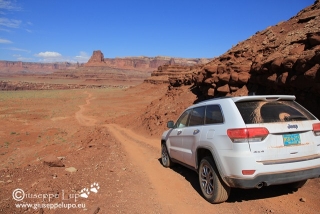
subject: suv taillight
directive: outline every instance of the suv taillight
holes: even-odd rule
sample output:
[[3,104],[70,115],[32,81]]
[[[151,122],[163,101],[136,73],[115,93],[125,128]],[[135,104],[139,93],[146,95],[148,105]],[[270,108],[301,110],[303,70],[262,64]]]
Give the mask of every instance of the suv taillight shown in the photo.
[[227,134],[231,140],[235,143],[252,142],[259,142],[265,139],[269,133],[269,131],[265,128],[243,128],[239,129],[229,129],[227,130]]
[[316,136],[320,136],[320,123],[317,123],[313,124],[313,131]]

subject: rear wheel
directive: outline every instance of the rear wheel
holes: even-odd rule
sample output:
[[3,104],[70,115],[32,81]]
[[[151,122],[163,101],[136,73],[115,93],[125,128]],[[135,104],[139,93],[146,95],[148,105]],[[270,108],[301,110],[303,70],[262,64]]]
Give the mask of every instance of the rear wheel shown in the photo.
[[172,164],[167,148],[164,142],[161,146],[161,158],[162,164],[164,167],[168,167],[172,166]]
[[223,202],[227,200],[230,194],[230,187],[229,187],[222,181],[220,177],[217,169],[214,163],[212,158],[208,156],[208,157],[203,158],[200,163],[199,170],[199,181],[202,192],[203,195],[206,200],[211,203],[219,203]]

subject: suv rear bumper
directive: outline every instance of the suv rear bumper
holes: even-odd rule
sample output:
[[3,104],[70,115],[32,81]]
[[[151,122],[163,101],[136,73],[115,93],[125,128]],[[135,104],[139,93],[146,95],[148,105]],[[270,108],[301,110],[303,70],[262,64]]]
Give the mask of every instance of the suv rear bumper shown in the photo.
[[262,174],[258,175],[251,179],[247,179],[230,177],[224,177],[224,179],[230,187],[248,189],[255,188],[259,188],[263,186],[268,186],[273,185],[290,183],[298,181],[320,177],[320,167],[315,168],[290,172],[286,172],[271,174]]

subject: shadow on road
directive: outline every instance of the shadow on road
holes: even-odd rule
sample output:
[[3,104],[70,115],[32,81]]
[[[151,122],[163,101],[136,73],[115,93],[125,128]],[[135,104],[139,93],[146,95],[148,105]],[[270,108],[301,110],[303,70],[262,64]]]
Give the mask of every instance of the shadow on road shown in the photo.
[[[295,192],[293,189],[289,188],[284,185],[279,185],[275,186],[272,186],[264,187],[260,189],[240,189],[232,188],[231,190],[231,194],[226,202],[227,203],[231,203],[238,202],[247,201],[277,197],[283,195],[291,194]],[[170,169],[178,173],[184,177],[191,185],[197,192],[198,194],[202,196],[201,190],[199,184],[198,178],[198,174],[194,171],[188,168],[178,164],[176,164]],[[161,159],[160,157],[159,162],[161,165]]]
[[228,199],[227,202],[231,203],[235,202],[248,201],[262,199],[271,198],[294,193],[293,189],[288,188],[283,185],[275,185],[277,186],[272,186],[264,187],[260,189],[235,189],[235,188],[231,190],[231,194]]

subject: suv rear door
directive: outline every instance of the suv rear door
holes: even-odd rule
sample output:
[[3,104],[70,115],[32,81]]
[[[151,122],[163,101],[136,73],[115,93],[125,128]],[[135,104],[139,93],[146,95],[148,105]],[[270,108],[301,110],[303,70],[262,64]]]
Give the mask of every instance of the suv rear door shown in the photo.
[[315,158],[319,158],[317,150],[317,141],[313,131],[313,124],[319,122],[317,119],[296,102],[292,100],[286,100],[264,101],[259,100],[255,101],[237,102],[236,104],[246,124],[247,128],[260,127],[268,128],[269,133],[266,138],[259,142],[253,140],[249,142],[251,152],[256,155],[256,160],[265,164],[271,164],[291,162],[306,160]]

